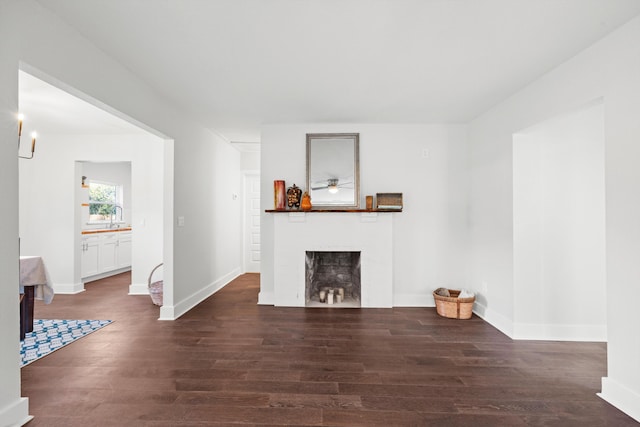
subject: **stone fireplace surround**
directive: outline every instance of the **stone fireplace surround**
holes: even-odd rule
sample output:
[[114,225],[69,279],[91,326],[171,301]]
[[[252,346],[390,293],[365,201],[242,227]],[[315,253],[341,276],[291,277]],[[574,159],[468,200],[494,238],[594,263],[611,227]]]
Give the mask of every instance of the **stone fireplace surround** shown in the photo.
[[361,300],[359,305],[363,308],[370,307],[389,308],[393,306],[392,236],[393,212],[285,212],[273,214],[274,228],[274,306],[306,307],[305,286],[305,261],[307,251],[324,252],[360,252],[361,274]]

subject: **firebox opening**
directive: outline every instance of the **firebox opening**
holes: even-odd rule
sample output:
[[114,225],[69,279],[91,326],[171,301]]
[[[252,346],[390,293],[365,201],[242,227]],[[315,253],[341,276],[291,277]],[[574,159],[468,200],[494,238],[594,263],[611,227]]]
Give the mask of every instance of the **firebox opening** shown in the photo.
[[361,295],[361,252],[346,252],[306,251],[305,258],[305,299],[307,307],[360,307]]

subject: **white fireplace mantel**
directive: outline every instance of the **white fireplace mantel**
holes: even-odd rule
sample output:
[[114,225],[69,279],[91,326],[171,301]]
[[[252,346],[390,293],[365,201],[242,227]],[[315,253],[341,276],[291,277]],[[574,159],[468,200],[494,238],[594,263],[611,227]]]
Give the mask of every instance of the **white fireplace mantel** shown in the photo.
[[315,212],[290,212],[271,215],[274,222],[274,306],[305,307],[305,251],[344,251],[361,252],[361,307],[393,307],[393,265],[392,261],[393,249],[393,213],[387,212],[329,213]]

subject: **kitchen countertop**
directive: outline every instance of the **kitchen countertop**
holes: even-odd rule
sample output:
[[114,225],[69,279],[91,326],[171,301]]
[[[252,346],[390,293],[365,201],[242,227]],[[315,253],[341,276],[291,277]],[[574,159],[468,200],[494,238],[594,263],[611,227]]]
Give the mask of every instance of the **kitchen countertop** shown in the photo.
[[95,229],[90,229],[82,230],[81,234],[85,235],[86,234],[96,234],[101,233],[118,232],[131,231],[133,227],[119,227],[121,228],[117,228]]

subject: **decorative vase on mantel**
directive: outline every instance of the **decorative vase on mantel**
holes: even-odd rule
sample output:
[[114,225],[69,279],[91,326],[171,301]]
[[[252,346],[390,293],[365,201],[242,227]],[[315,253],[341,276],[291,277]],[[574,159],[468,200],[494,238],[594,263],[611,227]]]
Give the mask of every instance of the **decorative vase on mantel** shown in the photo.
[[285,180],[274,180],[274,206],[276,210],[285,210]]
[[301,203],[300,205],[302,210],[305,211],[310,211],[312,208],[311,198],[307,191],[303,193]]

